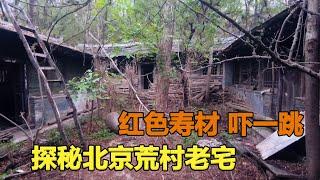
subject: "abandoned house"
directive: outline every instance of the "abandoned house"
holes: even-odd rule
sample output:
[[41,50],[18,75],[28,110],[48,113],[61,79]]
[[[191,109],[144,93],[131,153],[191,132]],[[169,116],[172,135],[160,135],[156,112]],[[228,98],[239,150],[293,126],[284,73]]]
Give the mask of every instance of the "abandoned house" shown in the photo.
[[[244,34],[242,37],[236,40],[223,50],[218,55],[223,64],[223,89],[230,92],[233,96],[232,101],[227,104],[231,108],[239,111],[254,112],[256,118],[263,120],[278,119],[278,111],[283,111],[298,110],[304,114],[305,74],[295,69],[282,66],[271,61],[267,53],[263,51],[261,47],[255,47],[245,42],[250,42]],[[268,47],[277,52],[281,58],[287,59],[293,42],[301,8],[295,4],[276,15],[260,25],[251,30],[252,35],[261,37],[262,42]],[[256,142],[256,147],[259,151],[262,159],[266,159],[272,156],[280,153],[283,158],[285,156],[298,157],[297,154],[304,155],[305,151],[303,137],[299,137],[293,136],[289,137],[285,136],[278,136],[276,128],[262,127],[254,127],[254,136],[262,138]],[[299,34],[300,38],[291,59],[302,64],[304,63],[303,54],[303,44],[305,29],[303,24]],[[305,18],[301,18],[301,22],[305,22]],[[237,60],[227,61],[235,57]],[[282,28],[282,36],[279,35]]]
[[[44,101],[42,101],[39,85],[39,78],[37,72],[30,62],[25,49],[12,24],[1,20],[0,25],[0,100],[0,112],[17,123],[22,124],[23,122],[20,116],[20,113],[25,113],[25,117],[29,116],[28,120],[31,125],[38,125],[43,118],[47,122],[55,120],[51,107],[44,95]],[[46,45],[51,48],[53,57],[55,60],[58,67],[62,73],[66,81],[76,77],[83,76],[84,72],[92,67],[92,56],[88,54],[71,47],[63,45],[57,39],[51,38]],[[66,116],[70,110],[65,100],[65,96],[60,94],[60,81],[52,76],[52,79],[48,79],[56,102],[61,113],[62,117]],[[33,34],[25,29],[22,31],[26,37],[28,42],[33,49],[34,55],[40,61],[46,58],[43,55],[39,53],[39,47],[35,44],[36,40]],[[79,112],[86,108],[86,100],[84,96],[80,96],[82,97],[74,100]],[[0,131],[13,125],[5,120],[0,118]],[[44,102],[45,111],[42,111],[42,102]],[[42,40],[46,40],[47,37],[41,35]],[[50,77],[50,70],[46,71],[48,77]]]
[[[304,74],[296,70],[273,63],[270,59],[262,57],[269,55],[259,47],[255,48],[245,42],[247,37],[243,36],[232,43],[219,54],[220,60],[225,60],[237,57],[247,57],[257,55],[263,58],[244,58],[231,61],[227,61],[223,63],[224,70],[223,87],[231,92],[239,99],[245,102],[247,109],[264,116],[275,118],[280,110],[289,110],[298,109],[303,112],[304,80]],[[277,52],[282,58],[286,59],[289,55],[290,48],[293,41],[293,37],[297,24],[300,10],[295,11],[283,27],[282,34],[277,45],[276,40],[285,19],[296,6],[294,5],[289,8],[276,15],[260,25],[252,29],[251,32],[254,36],[261,36],[261,40],[265,43],[267,47],[277,48]],[[300,39],[293,57],[295,61],[303,63],[303,43],[304,27],[299,34]]]
[[[155,106],[156,88],[155,90],[156,69],[157,59],[156,54],[150,53],[149,49],[145,47],[140,43],[133,42],[135,43],[121,44],[113,44],[103,45],[106,52],[109,57],[113,58],[120,70],[126,74],[134,87],[138,90],[137,92],[142,101],[148,108],[153,109]],[[182,46],[179,40],[174,40],[172,49],[173,59],[171,64],[172,66],[172,78],[170,79],[169,96],[169,103],[172,110],[178,110],[183,109],[185,96],[183,84],[181,80],[182,73],[180,70],[181,64],[185,65],[185,57]],[[194,102],[199,100],[201,94],[205,88],[208,80],[207,77],[209,76],[210,89],[221,89],[223,69],[221,64],[212,67],[210,73],[208,73],[208,68],[195,71],[188,73],[189,81],[188,89],[190,101]],[[113,90],[117,93],[121,95],[116,97],[130,97],[130,90],[128,82],[122,78],[108,83],[108,88]],[[117,73],[112,67],[99,46],[100,45],[86,45],[87,51],[92,51],[92,53],[96,53],[100,51],[99,56],[106,64],[98,66],[103,70],[107,69],[103,66],[107,66],[111,69],[111,72]],[[194,57],[194,61],[191,62],[191,69],[196,69],[200,67],[208,65],[208,59],[201,57]],[[84,45],[79,45],[78,48],[83,48]],[[109,110],[112,111],[112,105]],[[203,61],[199,61],[199,59],[203,59]]]

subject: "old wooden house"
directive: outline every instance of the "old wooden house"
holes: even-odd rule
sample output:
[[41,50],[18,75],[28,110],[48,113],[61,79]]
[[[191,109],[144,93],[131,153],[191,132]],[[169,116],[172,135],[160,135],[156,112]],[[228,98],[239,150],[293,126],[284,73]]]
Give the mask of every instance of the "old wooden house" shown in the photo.
[[[289,110],[296,109],[303,110],[304,88],[304,74],[294,69],[282,66],[273,62],[272,60],[264,57],[269,55],[260,47],[256,47],[247,43],[251,41],[244,35],[232,43],[226,48],[219,53],[220,60],[226,60],[231,58],[244,57],[249,57],[223,62],[224,69],[223,86],[236,96],[236,98],[244,102],[245,108],[259,114],[275,118],[279,110]],[[276,15],[260,25],[252,29],[251,32],[254,36],[261,37],[262,42],[279,54],[281,58],[286,59],[288,58],[299,18],[300,8],[295,4]],[[303,55],[304,25],[299,31],[299,40],[293,53],[293,60],[301,64],[304,62]],[[248,58],[254,55],[258,58]],[[285,18],[289,17],[284,24]],[[281,37],[278,36],[281,30]]]
[[[45,111],[42,111],[42,102],[40,94],[39,81],[38,73],[31,64],[27,56],[26,51],[12,24],[1,20],[0,25],[0,107],[0,112],[20,125],[23,122],[20,115],[24,113],[31,125],[35,125],[43,119],[48,122],[48,121],[55,120],[51,107],[44,96],[44,103]],[[82,76],[86,70],[92,68],[92,56],[88,54],[69,46],[63,45],[56,39],[50,38],[48,43],[46,43],[47,47],[51,49],[51,53],[64,77],[67,80],[77,77]],[[57,81],[55,78],[50,79],[54,97],[62,116],[66,116],[70,110],[67,105],[65,100],[65,96],[61,95],[59,87],[61,82]],[[34,56],[40,60],[45,58],[39,52],[34,35],[25,28],[23,32],[34,52]],[[80,99],[74,99],[76,105],[79,111],[85,109],[86,100],[84,98]],[[13,125],[0,117],[0,130],[11,126]],[[47,37],[41,35],[42,39],[46,41]],[[48,71],[46,76],[50,77],[50,71]]]
[[[125,73],[137,91],[139,96],[144,104],[151,109],[155,108],[156,88],[156,80],[155,82],[157,59],[156,54],[150,52],[150,49],[146,48],[141,43],[134,42],[126,44],[110,44],[104,45],[104,49],[109,57],[113,58],[120,70]],[[194,57],[192,62],[190,64],[190,70],[195,69],[199,69],[198,71],[187,72],[189,80],[188,86],[184,87],[182,80],[182,72],[180,68],[185,65],[185,55],[184,50],[179,40],[175,40],[173,44],[172,51],[173,58],[171,64],[172,72],[170,80],[169,95],[169,103],[172,110],[181,110],[184,106],[184,98],[190,99],[190,102],[201,102],[200,97],[201,94],[206,87],[208,79],[210,84],[209,88],[213,89],[217,89],[221,88],[223,69],[221,65],[214,66],[208,74],[208,68],[199,68],[208,65],[208,58],[202,57]],[[128,97],[130,94],[130,88],[127,80],[122,78],[108,83],[108,88],[121,95],[122,96],[117,96],[119,101],[119,97]],[[103,62],[105,62],[104,66],[98,65],[98,69],[104,70],[109,68],[109,72],[117,72],[110,63],[105,53],[101,51],[101,47],[98,45],[89,45],[85,45],[87,51],[92,51],[92,53],[98,53]],[[186,98],[185,92],[186,87],[189,94]],[[79,45],[78,48],[83,48],[84,45]],[[109,110],[112,111],[112,105]]]

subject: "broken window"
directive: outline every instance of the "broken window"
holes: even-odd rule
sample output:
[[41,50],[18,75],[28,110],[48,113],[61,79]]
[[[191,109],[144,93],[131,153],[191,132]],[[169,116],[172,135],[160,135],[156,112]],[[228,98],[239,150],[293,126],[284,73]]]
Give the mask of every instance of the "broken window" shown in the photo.
[[211,74],[216,75],[218,74],[218,69],[217,65],[213,65],[212,67]]

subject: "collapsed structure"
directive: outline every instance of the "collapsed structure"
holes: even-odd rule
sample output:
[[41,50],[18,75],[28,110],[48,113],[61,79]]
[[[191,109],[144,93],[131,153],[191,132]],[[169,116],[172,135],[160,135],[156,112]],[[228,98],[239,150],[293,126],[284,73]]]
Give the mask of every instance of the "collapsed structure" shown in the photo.
[[[234,97],[232,102],[227,105],[239,111],[247,111],[254,112],[256,117],[267,120],[279,118],[277,112],[295,110],[304,111],[305,81],[305,74],[295,69],[276,64],[268,55],[263,48],[250,45],[250,41],[247,36],[243,35],[218,54],[223,63],[223,88],[229,91]],[[270,47],[280,57],[284,59],[290,58],[297,63],[304,64],[304,39],[305,29],[303,25],[305,20],[305,16],[299,16],[301,9],[298,3],[281,12],[250,31],[252,35],[259,37],[266,47]],[[299,140],[304,138],[290,137],[279,137],[274,129],[266,128],[256,128],[256,130],[265,140],[258,144],[257,148],[260,152],[263,158],[266,159]],[[296,45],[294,50],[291,46],[294,42]],[[230,62],[227,60],[235,58]],[[300,38],[297,40],[296,36]]]
[[[242,36],[225,49],[220,54],[221,59],[227,59],[237,57],[242,57],[259,56],[262,58],[245,58],[224,63],[224,79],[223,83],[224,87],[229,89],[240,98],[243,99],[253,112],[259,113],[271,117],[276,117],[279,110],[289,110],[296,109],[303,110],[303,103],[305,87],[304,77],[304,73],[292,68],[286,67],[276,64],[269,58],[263,58],[269,55],[260,47],[256,47],[250,46],[249,41],[246,36]],[[296,5],[283,11],[262,24],[252,29],[251,32],[254,36],[260,37],[264,44],[277,52],[280,57],[286,59],[289,57],[290,49],[293,42],[295,31],[298,24],[299,10],[295,10]],[[292,60],[301,64],[304,64],[303,51],[304,27],[299,33],[300,39],[293,54]],[[282,36],[279,38],[277,37],[281,30]],[[290,19],[285,20],[290,13]]]
[[[97,61],[101,60],[96,70],[103,69],[101,70],[109,69],[109,72],[113,72],[117,74],[117,72],[108,60],[108,57],[112,57],[119,69],[126,74],[130,82],[137,91],[137,95],[141,98],[142,102],[150,109],[154,109],[155,107],[156,89],[156,71],[157,59],[156,54],[152,53],[149,48],[144,47],[143,44],[134,42],[135,43],[121,44],[108,44],[101,47],[99,45],[79,45],[78,48],[86,48],[86,51],[91,51],[98,54]],[[222,88],[222,76],[223,72],[222,65],[216,65],[212,68],[199,68],[200,67],[208,65],[208,59],[202,58],[202,64],[198,62],[200,60],[195,57],[193,62],[190,63],[193,69],[200,69],[195,71],[187,72],[189,85],[187,87],[188,97],[185,94],[185,89],[182,76],[181,66],[185,66],[185,53],[179,40],[175,40],[172,49],[173,59],[171,64],[172,72],[170,80],[169,95],[169,105],[172,110],[179,110],[184,108],[184,100],[188,98],[191,102],[200,102],[199,99],[203,98],[203,92],[209,82],[209,88],[211,92]],[[119,78],[114,81],[108,81],[108,88],[113,90],[112,94],[117,93],[116,97],[122,97],[129,100],[133,94],[126,79]],[[112,111],[115,106],[111,106],[106,110]],[[106,51],[107,55],[101,52],[101,48],[102,48]]]

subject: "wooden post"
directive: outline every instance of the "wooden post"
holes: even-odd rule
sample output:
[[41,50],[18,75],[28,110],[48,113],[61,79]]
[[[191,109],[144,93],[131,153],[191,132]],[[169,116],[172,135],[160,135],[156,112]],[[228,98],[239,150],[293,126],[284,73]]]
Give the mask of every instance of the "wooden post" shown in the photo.
[[205,95],[205,101],[208,101],[209,100],[210,86],[211,74],[212,70],[213,56],[213,50],[214,49],[210,48],[210,52],[209,55],[210,53],[209,59],[208,68],[206,80]]
[[283,97],[283,91],[284,93],[283,88],[283,73],[281,68],[279,71],[279,80],[278,85],[279,83],[278,88],[278,101],[279,99],[278,104],[278,112],[282,111]]
[[157,78],[156,89],[157,95],[156,100],[157,110],[164,112],[168,111],[169,93],[170,79],[171,57],[173,41],[174,29],[174,12],[175,1],[171,0],[167,0],[163,7],[163,20],[164,28],[162,38],[159,47],[159,53],[157,61]]
[[[319,113],[319,99],[320,91],[319,80],[306,74],[306,89],[305,112],[306,146],[308,177],[308,179],[320,179],[320,136]],[[306,67],[311,69],[315,72],[319,73],[319,42],[320,38],[319,29],[319,23],[320,19],[318,15],[313,15],[309,13],[306,21],[307,31],[305,37],[305,61],[307,62]],[[319,13],[319,0],[307,0],[308,7],[308,11],[312,12]]]

